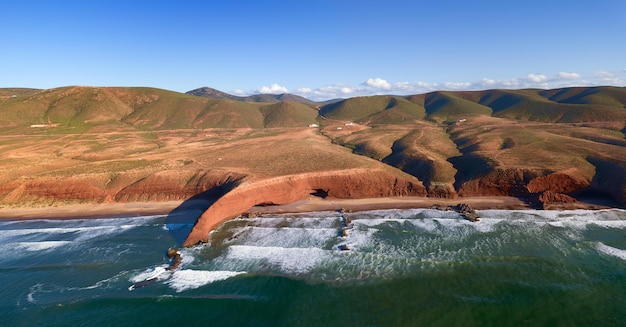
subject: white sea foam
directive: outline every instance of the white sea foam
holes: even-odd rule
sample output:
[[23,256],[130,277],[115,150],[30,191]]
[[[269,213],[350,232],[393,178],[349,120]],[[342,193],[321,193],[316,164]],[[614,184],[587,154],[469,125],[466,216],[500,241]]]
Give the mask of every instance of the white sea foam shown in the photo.
[[277,269],[284,273],[293,274],[303,274],[308,272],[330,256],[330,251],[319,249],[321,248],[296,248],[274,247],[264,247],[239,245],[229,247],[226,256],[226,260],[242,260],[255,262],[254,266],[264,266],[268,265],[272,268]]
[[172,231],[186,228],[190,228],[194,225],[190,223],[168,223],[162,226],[162,228],[165,230]]
[[597,250],[602,253],[619,258],[623,260],[626,260],[626,250],[615,248],[607,245],[603,243],[599,242],[596,247]]
[[359,251],[359,250],[372,247],[374,239],[374,235],[380,230],[376,228],[370,228],[364,229],[356,225],[355,228],[348,230],[347,234],[348,236],[344,239],[342,238],[340,243],[348,246],[351,251]]
[[172,276],[166,283],[177,292],[180,292],[191,289],[195,289],[214,282],[224,280],[238,275],[245,274],[245,272],[237,271],[209,271],[185,269],[176,271],[172,275]]
[[22,236],[32,234],[60,234],[79,233],[99,230],[104,229],[110,229],[110,226],[95,226],[91,227],[72,227],[74,228],[67,227],[45,228],[20,229],[2,230],[0,232],[0,239],[16,236]]
[[[460,262],[496,258],[530,257],[563,253],[566,257],[577,240],[586,238],[581,229],[594,225],[610,228],[626,228],[626,212],[613,210],[601,211],[480,210],[481,221],[473,223],[463,219],[458,213],[424,209],[410,210],[384,210],[343,214],[352,221],[353,228],[347,230],[347,236],[340,237],[341,226],[340,215],[334,212],[306,214],[296,217],[290,214],[267,217],[241,218],[225,223],[223,229],[237,236],[224,242],[225,248],[213,249],[211,253],[223,253],[207,262],[202,259],[202,247],[185,250],[183,258],[197,258],[200,263],[187,266],[173,273],[165,283],[178,292],[196,288],[246,272],[256,274],[275,274],[307,279],[314,282],[327,281],[344,283],[354,281],[374,280],[410,275],[422,269],[440,269]],[[610,247],[600,243],[596,251],[626,260],[626,251]],[[338,251],[338,245],[347,245],[350,251]]]
[[35,296],[36,293],[40,292],[43,288],[43,284],[39,283],[30,287],[29,292],[27,295],[27,301],[31,303],[36,303]]
[[21,224],[16,223],[3,227],[15,227],[11,229],[0,230],[0,243],[8,244],[12,242],[27,241],[46,241],[52,238],[59,240],[81,242],[103,236],[118,234],[140,226],[145,226],[146,220],[152,220],[156,217],[143,218],[127,218],[105,219],[83,220],[43,221],[26,221]]
[[329,239],[338,235],[338,228],[303,228],[285,227],[277,228],[255,227],[236,228],[234,234],[238,237],[226,241],[226,243],[233,243],[241,245],[269,246],[292,247],[322,247]]
[[70,241],[42,241],[38,242],[22,242],[10,243],[9,247],[16,249],[22,249],[31,252],[53,249],[59,247],[68,245],[73,243]]
[[479,210],[478,212],[481,217],[488,217],[492,218],[499,217],[503,218],[509,221],[521,219],[522,220],[535,220],[544,221],[565,220],[594,221],[598,220],[602,221],[609,220],[626,220],[626,211],[618,209],[606,209],[604,210]]
[[165,266],[160,266],[152,268],[147,269],[137,275],[133,276],[129,279],[130,282],[137,283],[148,280],[154,279],[161,280],[166,279],[170,276],[170,272],[166,270],[167,266],[163,265]]
[[607,220],[603,221],[594,221],[590,223],[604,228],[617,228],[621,229],[626,228],[626,220]]
[[339,220],[339,216],[333,217],[334,213],[325,213],[329,215],[317,217],[310,215],[294,215],[279,217],[266,216],[250,218],[244,218],[235,220],[243,222],[248,226],[261,227],[284,227],[288,226],[294,228],[331,228],[336,226]]

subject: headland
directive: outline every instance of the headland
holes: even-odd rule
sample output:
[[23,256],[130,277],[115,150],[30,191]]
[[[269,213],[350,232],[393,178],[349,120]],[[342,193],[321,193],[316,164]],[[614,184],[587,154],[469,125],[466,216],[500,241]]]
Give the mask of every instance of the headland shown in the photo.
[[0,216],[6,218],[77,218],[170,213],[191,210],[203,212],[185,245],[207,241],[209,231],[226,220],[247,212],[336,210],[342,208],[354,210],[455,205],[464,201],[476,209],[524,207],[542,209],[624,207],[626,200],[626,88],[608,86],[543,90],[493,90],[462,92],[435,92],[405,96],[377,96],[353,98],[317,103],[296,97],[216,98],[209,93],[194,95],[151,88],[69,87],[44,90],[28,89],[0,89]]

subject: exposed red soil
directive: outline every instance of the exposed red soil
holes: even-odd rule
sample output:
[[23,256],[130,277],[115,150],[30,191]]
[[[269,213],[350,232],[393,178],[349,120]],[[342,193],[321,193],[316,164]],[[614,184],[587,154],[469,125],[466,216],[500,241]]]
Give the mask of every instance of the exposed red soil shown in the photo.
[[566,194],[589,186],[591,182],[576,168],[572,168],[566,170],[535,178],[529,182],[527,188],[530,193],[537,193],[547,191]]

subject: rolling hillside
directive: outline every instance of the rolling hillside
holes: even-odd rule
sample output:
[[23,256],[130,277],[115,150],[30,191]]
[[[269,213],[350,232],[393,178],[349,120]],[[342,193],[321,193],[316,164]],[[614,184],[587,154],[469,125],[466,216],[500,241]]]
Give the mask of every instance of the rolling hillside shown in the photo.
[[[211,90],[211,98],[152,88],[98,87],[71,87],[45,90],[17,88],[0,90],[0,192],[0,204],[12,206],[80,201],[131,201],[187,197],[235,180],[254,180],[287,175],[351,169],[371,169],[408,182],[420,195],[422,184],[429,197],[440,197],[508,195],[529,201],[547,192],[561,200],[568,196],[582,199],[599,195],[611,198],[621,207],[626,201],[626,88],[613,87],[470,91],[458,92],[446,91],[406,96],[376,96],[351,98],[324,105],[292,100],[289,96],[273,96],[271,101],[256,102]],[[64,187],[54,186],[65,180]]]
[[[1,92],[12,95],[0,98],[0,126],[3,130],[1,133],[27,129],[32,125],[45,125],[56,126],[49,131],[74,133],[87,131],[120,130],[152,130],[198,128],[263,128],[267,126],[282,126],[274,120],[287,121],[292,125],[306,126],[315,122],[316,112],[312,106],[296,103],[283,102],[279,105],[274,106],[263,103],[250,103],[225,99],[209,99],[165,90],[150,88],[113,88],[66,87],[49,90],[23,90],[19,92],[13,89],[6,89]],[[274,110],[278,110],[281,114],[273,114]]]

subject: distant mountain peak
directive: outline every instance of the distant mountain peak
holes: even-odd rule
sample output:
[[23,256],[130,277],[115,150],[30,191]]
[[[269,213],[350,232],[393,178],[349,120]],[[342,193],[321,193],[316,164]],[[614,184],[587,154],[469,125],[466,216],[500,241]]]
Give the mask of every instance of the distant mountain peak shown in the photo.
[[218,90],[213,88],[207,87],[202,87],[186,92],[186,94],[189,94],[202,97],[222,99],[225,99],[238,100],[234,98],[241,98]]
[[285,101],[309,104],[315,104],[317,103],[298,95],[288,93],[276,94],[256,94],[242,97],[226,93],[210,87],[202,87],[186,92],[186,94],[189,94],[202,97],[218,99],[228,99],[237,101],[252,102],[269,102],[269,103]]

